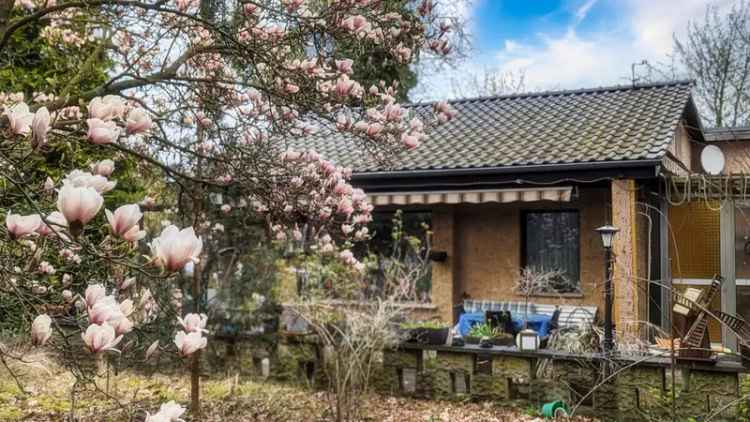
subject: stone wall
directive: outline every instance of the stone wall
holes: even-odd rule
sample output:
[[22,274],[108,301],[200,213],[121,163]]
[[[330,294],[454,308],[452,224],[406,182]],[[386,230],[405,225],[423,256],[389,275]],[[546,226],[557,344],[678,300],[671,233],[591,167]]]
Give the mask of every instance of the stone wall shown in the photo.
[[[438,347],[434,349],[406,348],[384,351],[370,381],[373,388],[381,393],[429,399],[490,401],[506,406],[540,409],[544,403],[561,399],[571,407],[578,405],[577,414],[594,416],[606,421],[638,421],[671,420],[671,371],[666,365],[621,363],[616,366],[624,369],[608,382],[601,384],[603,369],[601,361],[567,356],[551,359],[549,354],[487,352],[476,348]],[[260,377],[259,363],[264,357],[270,360],[270,377],[278,381],[323,389],[328,385],[323,367],[330,351],[323,351],[317,344],[313,335],[283,339],[275,344],[265,343],[259,347],[239,342],[213,342],[212,352],[207,354],[210,359],[245,376]],[[714,370],[704,366],[700,369],[678,369],[675,393],[678,420],[689,420],[714,415],[712,421],[738,421],[739,376],[737,372]]]

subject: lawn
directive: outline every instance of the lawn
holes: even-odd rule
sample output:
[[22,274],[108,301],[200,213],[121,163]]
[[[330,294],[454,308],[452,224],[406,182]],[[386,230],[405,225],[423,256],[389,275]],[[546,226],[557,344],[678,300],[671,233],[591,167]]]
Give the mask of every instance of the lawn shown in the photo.
[[[228,377],[207,377],[202,385],[204,421],[329,421],[325,393],[300,387]],[[101,379],[97,387],[87,387],[78,394],[76,415],[79,421],[140,421],[147,410],[155,411],[162,402],[173,400],[185,405],[190,392],[186,377],[141,374],[128,372],[110,378],[110,400],[106,396],[106,379]],[[6,371],[0,369],[0,421],[61,421],[69,414],[71,401],[69,392],[74,378],[42,355],[36,355],[29,364],[14,366],[22,376],[22,381],[27,393],[23,393]],[[542,421],[532,410],[503,408],[491,403],[472,403],[429,401],[373,395],[365,398],[364,411],[365,421],[487,421]]]

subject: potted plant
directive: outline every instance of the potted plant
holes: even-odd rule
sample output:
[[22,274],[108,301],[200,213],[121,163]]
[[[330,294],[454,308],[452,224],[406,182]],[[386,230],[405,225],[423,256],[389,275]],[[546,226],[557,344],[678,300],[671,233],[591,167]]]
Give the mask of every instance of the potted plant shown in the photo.
[[450,329],[450,326],[440,321],[423,321],[421,322],[409,322],[401,324],[401,328],[407,332],[406,339],[407,342],[431,345],[442,345],[446,344]]
[[498,346],[509,346],[513,345],[513,334],[507,333],[498,327],[493,327],[487,323],[481,323],[473,326],[466,337],[464,337],[466,344],[479,344],[481,338],[485,337],[489,339],[492,344]]

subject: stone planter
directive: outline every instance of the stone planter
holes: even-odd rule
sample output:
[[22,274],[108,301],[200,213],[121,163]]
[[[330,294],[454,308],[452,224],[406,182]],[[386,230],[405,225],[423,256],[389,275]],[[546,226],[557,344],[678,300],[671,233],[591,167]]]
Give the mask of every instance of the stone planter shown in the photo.
[[[495,346],[514,346],[514,340],[512,335],[506,333],[506,335],[494,337],[490,339],[491,343]],[[469,336],[465,336],[464,340],[466,344],[479,345],[481,337]]]
[[407,331],[407,342],[431,345],[446,345],[450,329],[447,327],[445,328],[412,328]]

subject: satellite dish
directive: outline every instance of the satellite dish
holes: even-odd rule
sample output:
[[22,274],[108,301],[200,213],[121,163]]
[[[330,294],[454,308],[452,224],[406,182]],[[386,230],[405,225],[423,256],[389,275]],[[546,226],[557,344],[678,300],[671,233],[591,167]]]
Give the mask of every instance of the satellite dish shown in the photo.
[[711,175],[718,175],[723,171],[725,164],[725,157],[720,148],[714,145],[708,145],[702,149],[700,158],[702,167],[705,172]]

